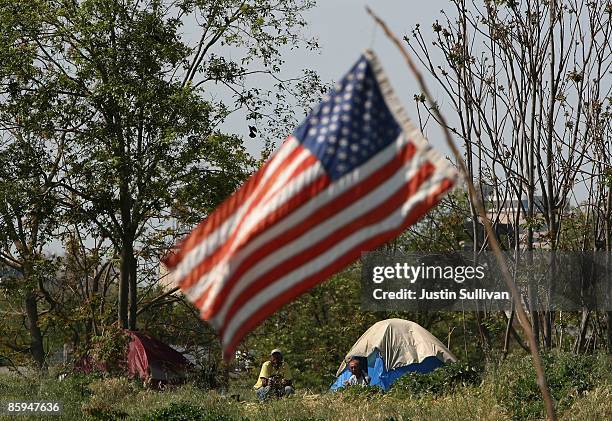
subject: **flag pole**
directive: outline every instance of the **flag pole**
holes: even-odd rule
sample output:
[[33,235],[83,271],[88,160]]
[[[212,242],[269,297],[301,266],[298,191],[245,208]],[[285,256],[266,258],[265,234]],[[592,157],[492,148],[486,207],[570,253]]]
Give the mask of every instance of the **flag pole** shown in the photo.
[[367,12],[383,30],[388,38],[393,42],[400,51],[413,74],[416,78],[425,97],[432,106],[433,111],[443,129],[446,142],[455,157],[458,166],[465,179],[472,202],[475,206],[483,223],[484,227],[489,239],[490,245],[497,262],[501,269],[502,276],[508,289],[512,295],[519,321],[528,338],[529,347],[536,373],[538,385],[544,401],[548,419],[552,421],[556,421],[556,417],[552,399],[545,375],[542,360],[538,350],[537,343],[530,323],[524,310],[517,287],[510,274],[503,257],[501,249],[481,201],[470,178],[464,161],[450,133],[445,119],[437,106],[434,102],[424,79],[408,52],[399,39],[393,34],[384,21],[373,12],[367,5],[366,7]]

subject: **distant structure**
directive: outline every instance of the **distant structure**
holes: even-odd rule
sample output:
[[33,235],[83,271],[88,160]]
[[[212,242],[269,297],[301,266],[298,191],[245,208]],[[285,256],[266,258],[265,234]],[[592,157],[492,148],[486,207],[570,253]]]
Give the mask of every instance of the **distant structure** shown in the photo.
[[[514,249],[517,241],[522,245],[527,245],[527,240],[526,217],[528,206],[528,198],[506,197],[498,197],[491,188],[483,188],[487,218],[493,223],[493,227],[495,231],[500,238],[507,238],[508,246]],[[534,198],[534,219],[542,221],[542,225],[534,227],[534,240],[533,244],[534,248],[546,249],[547,245],[543,237],[547,234],[547,229],[543,213],[545,206],[542,196],[536,195]],[[472,237],[473,235],[471,218],[467,218],[464,222],[464,227],[468,235]],[[484,227],[480,222],[477,233],[480,244],[484,239]],[[464,243],[464,250],[471,250],[474,242]],[[518,240],[515,236],[515,226],[518,225]]]
[[160,260],[159,266],[159,270],[158,279],[160,285],[164,291],[169,291],[178,287],[178,283],[174,276],[173,272],[169,270],[167,266]]

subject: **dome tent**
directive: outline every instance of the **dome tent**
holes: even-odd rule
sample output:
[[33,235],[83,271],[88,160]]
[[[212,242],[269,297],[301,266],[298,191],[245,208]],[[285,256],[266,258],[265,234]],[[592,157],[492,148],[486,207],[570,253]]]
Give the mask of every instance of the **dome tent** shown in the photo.
[[191,365],[187,359],[179,352],[171,347],[153,337],[142,332],[136,331],[124,330],[130,337],[127,355],[127,365],[128,373],[133,377],[137,377],[156,386],[169,383],[183,383],[186,379],[186,371]]
[[112,361],[103,361],[90,354],[82,357],[75,362],[75,371],[83,373],[101,372],[108,373],[117,370],[133,378],[139,378],[150,385],[156,387],[166,384],[174,384],[183,383],[187,376],[187,370],[193,367],[183,354],[170,346],[149,335],[142,332],[125,329],[120,329],[129,338],[125,351],[116,356]]
[[428,331],[417,323],[401,319],[387,319],[374,324],[358,339],[344,359],[337,372],[337,380],[331,385],[331,390],[336,390],[344,386],[344,382],[351,376],[347,363],[353,357],[359,357],[363,361],[367,360],[368,374],[371,378],[370,385],[376,385],[387,391],[398,378],[409,372],[428,373],[446,363],[457,361],[456,357],[434,336]]

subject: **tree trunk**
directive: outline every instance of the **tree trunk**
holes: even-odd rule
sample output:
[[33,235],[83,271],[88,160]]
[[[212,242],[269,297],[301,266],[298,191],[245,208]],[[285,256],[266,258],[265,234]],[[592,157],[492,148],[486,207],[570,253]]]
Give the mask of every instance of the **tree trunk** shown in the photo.
[[555,281],[557,278],[558,267],[557,269],[557,259],[556,250],[552,250],[550,257],[550,270],[547,277],[547,284],[545,285],[546,301],[546,308],[543,313],[543,326],[544,348],[549,351],[552,347],[552,341],[554,326],[554,311],[552,311],[550,306],[551,302],[551,297],[555,296]]
[[530,284],[528,287],[528,298],[532,321],[532,328],[536,343],[539,347],[540,333],[540,314],[537,310],[539,304],[538,304],[536,296],[537,290],[534,292],[533,282],[533,278],[531,272],[527,275],[530,277]]
[[476,311],[476,316],[478,327],[479,332],[480,342],[485,354],[485,357],[488,359],[492,346],[489,331],[484,323],[483,318],[484,312],[480,310]]
[[45,356],[42,332],[38,323],[38,311],[36,297],[32,292],[28,292],[24,302],[26,312],[28,329],[29,329],[31,341],[30,346],[30,352],[39,369],[45,368],[46,365],[45,360]]
[[137,326],[137,312],[138,308],[137,303],[137,268],[136,259],[134,256],[133,248],[130,243],[129,276],[129,330],[136,330]]
[[543,334],[544,338],[544,349],[548,350],[552,349],[553,322],[554,322],[553,318],[554,314],[551,310],[546,310],[543,315],[544,330]]
[[575,354],[579,354],[583,347],[586,335],[590,313],[589,309],[583,308],[582,313],[579,335],[575,342],[574,351]]
[[[609,281],[612,270],[612,225],[610,221],[610,210],[612,203],[612,188],[609,189],[607,204],[608,208],[608,217],[605,224],[606,255],[605,260],[605,279],[608,280],[607,289],[607,296],[605,301],[608,306],[612,301],[612,286]],[[606,311],[606,329],[607,333],[606,338],[607,350],[609,354],[612,354],[612,311]]]
[[[513,323],[507,323],[507,328],[512,336],[521,347],[528,353],[530,352],[528,345],[520,336],[516,331],[513,326]],[[505,312],[502,312],[502,314],[509,322],[509,319]]]
[[505,316],[507,317],[507,322],[506,329],[504,337],[504,342],[502,354],[504,359],[506,358],[509,351],[510,345],[510,337],[512,326],[512,324],[514,320],[514,315],[515,311],[514,308],[514,304],[512,303],[511,309],[509,317]]
[[609,311],[605,314],[607,314],[607,349],[609,354],[612,354],[612,311]]
[[118,316],[119,326],[123,328],[128,328],[128,303],[129,281],[129,262],[130,256],[129,251],[125,244],[123,244],[121,252],[121,262],[119,282],[118,307]]
[[[121,246],[120,292],[119,301],[119,322],[121,327],[126,328],[131,328],[132,322],[130,319],[132,315],[127,313],[130,306],[131,296],[136,296],[135,288],[132,287],[132,270],[134,257],[133,248],[134,239],[131,231],[132,223],[132,198],[129,189],[129,169],[124,165],[121,169],[121,175],[122,179],[120,189],[121,227],[122,231]],[[135,312],[134,314],[134,324],[135,322]],[[122,151],[124,147],[122,144]]]
[[[610,188],[608,193],[607,208],[608,217],[605,224],[606,234],[606,248],[605,271],[606,272],[605,279],[608,280],[607,291],[607,305],[612,301],[612,286],[609,280],[612,273],[612,225],[610,220],[612,205],[612,188]],[[607,336],[607,350],[609,354],[612,354],[612,311],[606,311],[607,320],[606,324]]]

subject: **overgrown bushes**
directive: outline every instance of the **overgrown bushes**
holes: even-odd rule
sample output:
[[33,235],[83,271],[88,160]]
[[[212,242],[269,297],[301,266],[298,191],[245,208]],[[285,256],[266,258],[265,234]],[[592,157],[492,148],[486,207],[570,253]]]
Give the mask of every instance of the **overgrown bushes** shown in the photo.
[[407,393],[413,395],[419,395],[428,394],[439,395],[453,392],[458,387],[476,385],[480,383],[481,379],[481,372],[474,367],[466,363],[456,362],[441,367],[428,374],[414,373],[409,373],[401,377],[392,387],[391,393],[402,395]]
[[135,396],[138,391],[143,389],[140,383],[128,379],[124,377],[106,378],[94,380],[87,386],[92,395],[88,402],[82,405],[83,413],[89,415],[93,418],[99,420],[107,420],[125,418],[128,414],[115,408],[120,408],[123,400],[130,396]]
[[[428,374],[410,373],[400,378],[392,387],[390,395],[397,397],[439,397],[459,393],[462,388],[481,385],[483,390],[491,390],[494,400],[512,419],[519,420],[541,419],[544,415],[544,407],[540,392],[536,382],[535,370],[530,356],[512,356],[500,363],[491,364],[484,369],[479,369],[461,362],[446,365]],[[547,353],[542,356],[547,379],[557,411],[561,413],[567,410],[589,392],[603,385],[606,391],[612,384],[611,356],[604,354],[579,356],[569,353]]]
[[382,393],[382,389],[377,386],[359,386],[355,385],[353,386],[347,386],[342,389],[339,393],[343,400],[348,401],[358,401],[371,400],[376,398]]
[[[598,385],[605,384],[608,388],[611,384],[611,357],[605,354],[577,356],[570,353],[550,353],[542,355],[545,372],[550,389],[558,411],[564,411],[575,403],[577,399],[593,389]],[[544,410],[543,403],[536,380],[535,370],[530,355],[521,357],[512,357],[498,367],[491,367],[487,380],[494,385],[496,400],[512,415],[513,419],[532,419],[541,418]]]
[[93,336],[91,346],[86,356],[90,361],[94,369],[98,369],[111,375],[123,375],[127,368],[127,359],[128,345],[130,341],[130,336],[122,329],[115,327],[108,327],[100,336]]
[[241,420],[248,421],[248,418],[237,418],[230,415],[214,412],[210,412],[202,409],[202,408],[186,403],[173,403],[168,406],[151,412],[143,417],[141,421],[239,421]]

